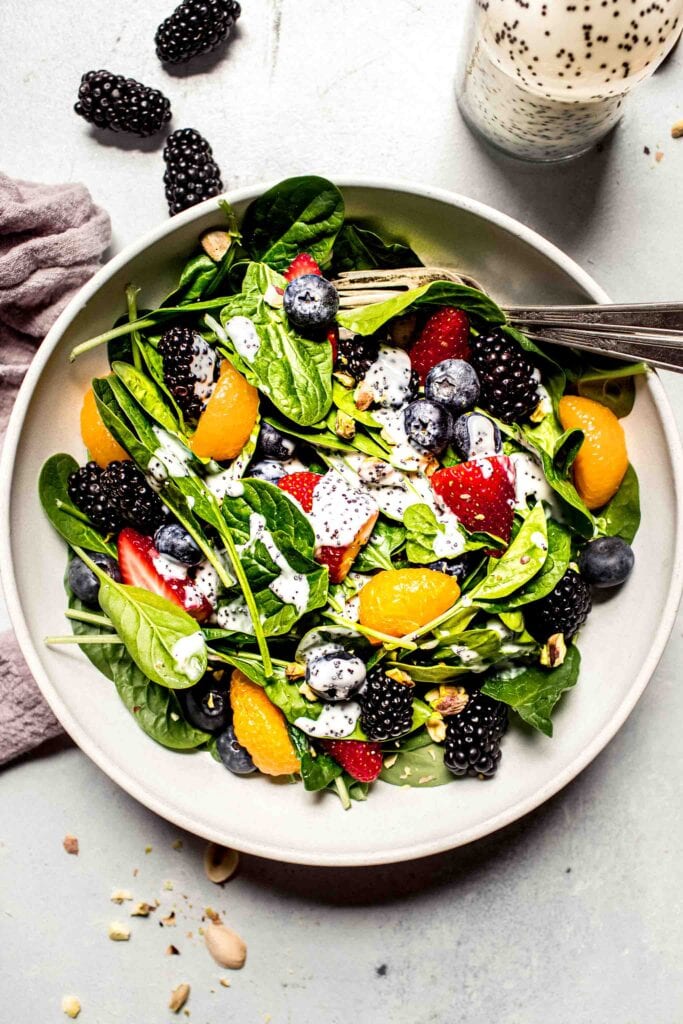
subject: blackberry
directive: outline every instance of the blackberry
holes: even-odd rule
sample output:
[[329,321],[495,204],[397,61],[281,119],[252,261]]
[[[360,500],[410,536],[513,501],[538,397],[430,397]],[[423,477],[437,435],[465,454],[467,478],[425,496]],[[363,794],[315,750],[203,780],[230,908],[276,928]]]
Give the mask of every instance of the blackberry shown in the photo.
[[184,327],[174,327],[166,331],[159,343],[158,350],[162,356],[165,383],[186,418],[191,421],[197,421],[204,409],[212,392],[219,373],[219,366],[215,351],[198,332]]
[[525,624],[528,631],[538,642],[545,643],[549,637],[559,633],[564,634],[565,639],[571,638],[585,622],[592,607],[592,603],[590,587],[577,571],[569,568],[551,592],[543,598],[527,605],[524,615]]
[[84,513],[93,524],[105,534],[116,533],[123,527],[123,521],[118,509],[112,506],[102,483],[103,470],[93,460],[84,465],[69,476],[67,487],[69,496],[79,510]]
[[360,724],[370,740],[384,741],[397,738],[409,731],[412,723],[412,709],[413,687],[411,682],[400,682],[387,674],[380,665],[368,672],[366,684],[359,697],[361,707]]
[[341,328],[339,333],[336,369],[349,374],[357,383],[363,379],[371,366],[377,359],[379,354],[379,340],[372,336],[355,335]]
[[116,132],[128,132],[143,137],[152,135],[159,131],[171,118],[170,102],[159,90],[148,87],[134,79],[114,74],[105,70],[87,72],[82,76],[77,99],[74,109],[76,113],[99,128],[106,128]]
[[535,408],[539,402],[538,385],[534,366],[526,357],[517,343],[497,328],[489,332],[470,339],[471,351],[471,364],[477,372],[481,386],[480,405],[494,416],[504,422],[509,423],[525,419]]
[[166,518],[167,514],[158,496],[151,490],[143,474],[133,461],[112,461],[102,473],[101,486],[109,501],[117,510],[125,522],[142,533],[152,535]]
[[220,195],[223,191],[223,184],[219,167],[215,162],[210,144],[200,133],[190,127],[173,132],[168,138],[162,154],[167,167],[164,175],[165,193],[171,217],[172,216],[213,196]]
[[175,64],[185,62],[198,55],[212,51],[228,38],[234,22],[241,16],[241,5],[235,0],[188,0],[175,8],[172,14],[159,25],[155,35],[156,54],[161,62]]
[[508,706],[477,691],[471,694],[467,704],[462,711],[447,718],[444,759],[445,766],[456,776],[471,776],[483,779],[491,778],[495,775],[501,756],[500,744],[508,723]]

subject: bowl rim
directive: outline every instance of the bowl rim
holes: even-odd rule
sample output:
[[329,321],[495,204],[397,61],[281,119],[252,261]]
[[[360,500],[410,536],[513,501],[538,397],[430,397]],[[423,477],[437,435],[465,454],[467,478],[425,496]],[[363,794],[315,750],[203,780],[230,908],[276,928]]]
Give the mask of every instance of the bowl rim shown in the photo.
[[[11,623],[28,666],[51,709],[77,745],[108,777],[143,805],[179,827],[210,840],[225,844],[230,827],[220,834],[185,812],[179,812],[147,789],[143,783],[111,763],[92,737],[76,722],[39,659],[22,610],[13,563],[10,536],[11,487],[18,445],[33,390],[61,337],[99,288],[144,250],[216,209],[216,196],[159,224],[111,258],[69,302],[36,352],[19,391],[8,424],[0,462],[0,576]],[[656,372],[649,375],[648,384],[670,451],[674,488],[675,546],[672,556],[671,586],[648,655],[613,717],[578,756],[531,794],[472,827],[433,839],[417,841],[391,851],[363,853],[314,853],[304,847],[284,850],[275,844],[244,840],[237,834],[231,844],[242,851],[278,861],[329,867],[378,865],[416,859],[453,849],[505,827],[535,809],[562,789],[598,755],[623,725],[656,669],[671,632],[683,589],[683,449],[668,397]],[[610,301],[606,293],[586,271],[554,244],[514,218],[483,203],[449,190],[406,181],[355,175],[334,180],[340,189],[359,188],[402,192],[454,206],[479,217],[516,236],[557,265],[597,302]],[[272,180],[227,191],[223,197],[233,204],[256,198],[277,182]]]

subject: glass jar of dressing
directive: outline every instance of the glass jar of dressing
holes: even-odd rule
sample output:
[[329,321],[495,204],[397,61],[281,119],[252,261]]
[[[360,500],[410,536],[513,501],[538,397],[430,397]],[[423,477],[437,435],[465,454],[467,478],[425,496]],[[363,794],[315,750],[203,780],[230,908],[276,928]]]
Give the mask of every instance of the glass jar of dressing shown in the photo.
[[683,0],[471,0],[471,23],[458,83],[458,101],[467,123],[494,145],[515,156],[531,160],[558,160],[580,155],[601,139],[619,120],[626,95],[639,82],[651,75],[674,45],[683,29]]

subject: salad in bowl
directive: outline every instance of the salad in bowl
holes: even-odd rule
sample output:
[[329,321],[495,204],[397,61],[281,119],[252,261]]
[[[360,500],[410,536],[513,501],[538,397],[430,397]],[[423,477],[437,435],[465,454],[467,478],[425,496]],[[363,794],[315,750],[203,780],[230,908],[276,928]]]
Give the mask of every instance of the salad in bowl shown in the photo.
[[126,291],[126,312],[110,330],[77,346],[72,356],[106,345],[110,369],[92,381],[79,412],[84,455],[55,454],[45,463],[38,483],[43,510],[69,546],[64,585],[73,635],[47,638],[50,644],[75,643],[110,680],[141,730],[173,750],[203,752],[237,776],[289,776],[310,791],[332,790],[347,808],[353,799],[365,799],[373,783],[428,788],[469,776],[491,780],[498,771],[507,728],[532,728],[552,736],[552,708],[580,678],[579,631],[591,610],[592,588],[619,588],[634,566],[631,543],[640,522],[638,484],[620,419],[632,409],[639,365],[626,366],[543,350],[510,325],[492,297],[464,284],[438,280],[371,305],[342,309],[334,282],[341,271],[421,265],[411,248],[346,218],[342,192],[321,177],[288,178],[251,203],[239,226],[229,204],[219,200],[216,229],[204,233],[172,292],[157,309],[140,308],[134,283]]

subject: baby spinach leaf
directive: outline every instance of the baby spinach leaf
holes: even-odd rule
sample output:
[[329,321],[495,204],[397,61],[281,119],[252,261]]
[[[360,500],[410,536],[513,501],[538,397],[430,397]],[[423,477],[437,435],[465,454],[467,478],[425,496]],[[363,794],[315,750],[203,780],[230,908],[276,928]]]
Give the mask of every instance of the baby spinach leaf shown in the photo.
[[555,669],[548,669],[538,665],[502,669],[489,675],[482,689],[483,693],[507,704],[517,712],[523,720],[549,737],[554,733],[550,715],[563,692],[575,685],[578,679],[580,667],[580,656],[577,646],[570,644],[564,662]]
[[394,568],[394,561],[391,556],[401,547],[405,539],[405,529],[399,525],[388,522],[380,518],[375,525],[369,541],[361,551],[353,564],[353,570],[360,572],[369,572],[377,568],[390,570]]
[[564,575],[571,559],[572,539],[570,532],[552,519],[547,522],[548,550],[546,559],[540,571],[527,585],[503,600],[486,602],[487,611],[506,612],[542,598],[549,594]]
[[312,750],[308,737],[304,732],[294,725],[290,724],[288,728],[293,745],[300,760],[300,771],[304,786],[307,791],[315,792],[323,790],[328,787],[331,782],[342,774],[343,768],[326,752]]
[[373,269],[377,268],[388,269],[422,266],[422,262],[409,246],[401,242],[387,242],[374,232],[359,225],[346,221],[338,234],[333,253],[333,266],[335,275],[345,271]]
[[392,755],[396,760],[383,768],[379,778],[392,785],[422,788],[430,788],[443,785],[454,781],[455,777],[445,766],[443,760],[444,749],[439,745],[431,742],[416,749],[403,749]]
[[454,305],[493,324],[502,324],[506,321],[504,313],[490,298],[480,291],[452,282],[436,281],[408,291],[383,302],[340,312],[337,318],[339,325],[362,335],[372,335],[391,319],[402,314],[410,309],[428,308],[434,306]]
[[352,389],[343,387],[339,381],[335,380],[333,383],[333,388],[332,395],[335,406],[359,423],[372,428],[380,429],[381,425],[374,417],[371,412],[358,410],[354,400],[354,393]]
[[548,415],[539,426],[523,425],[522,430],[524,438],[538,453],[541,459],[544,474],[550,486],[561,497],[564,517],[572,528],[586,539],[591,539],[595,530],[595,519],[579,496],[573,483],[566,475],[572,456],[578,449],[580,431],[563,432],[554,416]]
[[313,556],[315,541],[315,536],[312,526],[301,510],[280,488],[265,481],[249,478],[242,480],[243,495],[224,498],[222,509],[223,515],[238,542],[246,542],[250,534],[250,517],[253,512],[264,516],[268,529],[275,530],[281,534],[304,554]]
[[592,367],[584,371],[576,382],[577,391],[580,396],[592,399],[607,407],[619,417],[625,417],[631,412],[635,401],[635,376],[648,372],[648,366],[644,363],[610,364],[604,367]]
[[476,550],[483,547],[496,548],[501,544],[497,539],[481,533],[466,535],[466,542],[462,543],[462,534],[458,537],[458,542],[453,544],[451,555],[435,551],[436,537],[443,538],[446,534],[446,528],[438,522],[432,509],[425,503],[417,503],[406,508],[403,518],[406,531],[406,556],[409,562],[419,564],[428,564],[442,557],[454,557],[457,551]]
[[633,466],[629,464],[625,475],[617,492],[608,504],[601,512],[598,519],[599,532],[608,536],[619,536],[631,544],[640,525],[640,513],[639,482]]
[[299,691],[299,683],[287,680],[284,675],[265,686],[266,692],[271,702],[282,711],[288,721],[292,724],[299,718],[317,719],[322,711],[323,705],[319,702],[312,702],[306,699]]
[[546,561],[548,549],[548,542],[545,512],[542,503],[538,502],[536,506],[529,512],[515,539],[501,558],[491,560],[488,574],[472,592],[472,598],[478,601],[497,600],[505,597],[518,590],[536,575]]
[[172,307],[177,306],[200,299],[217,274],[218,266],[207,254],[202,251],[192,256],[185,265],[182,271],[176,288],[166,297],[161,307]]
[[60,453],[52,456],[45,462],[41,470],[38,487],[41,504],[52,525],[72,547],[82,547],[89,550],[116,555],[116,546],[107,540],[86,519],[72,501],[68,493],[68,480],[70,475],[78,469],[78,463],[68,454]]
[[314,175],[288,178],[276,185],[250,204],[245,214],[242,225],[243,244],[252,259],[265,262],[277,270],[284,271],[299,252],[307,252],[321,265],[327,264],[331,256],[335,240],[344,220],[344,200],[338,188],[326,179]]
[[124,362],[115,362],[112,366],[114,372],[141,407],[155,422],[171,433],[177,435],[180,431],[178,422],[169,408],[161,391],[155,382],[133,366]]

